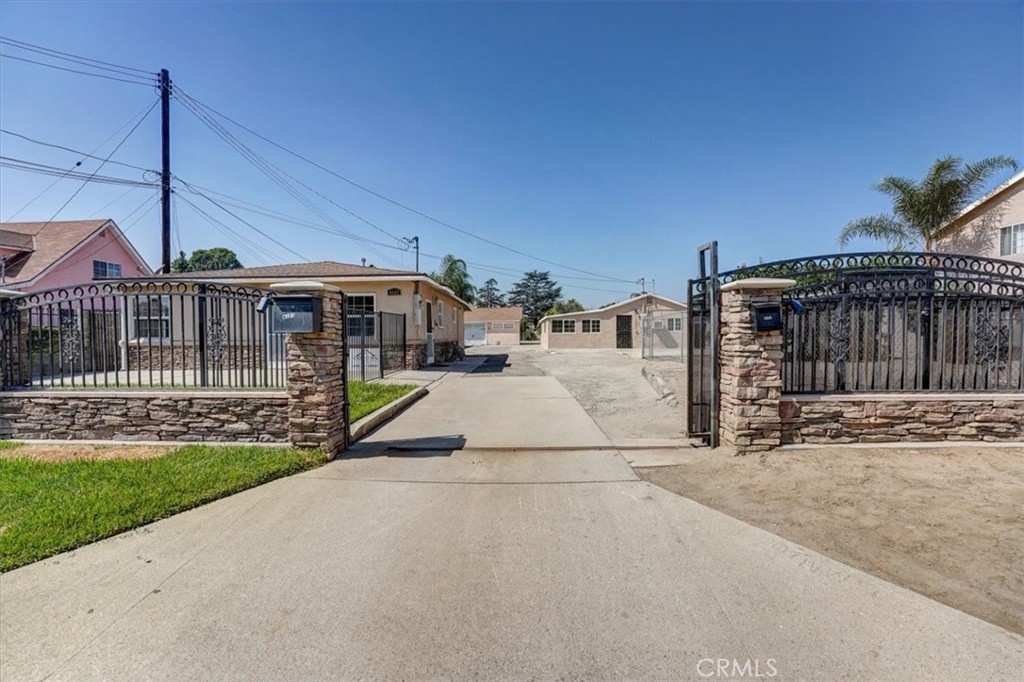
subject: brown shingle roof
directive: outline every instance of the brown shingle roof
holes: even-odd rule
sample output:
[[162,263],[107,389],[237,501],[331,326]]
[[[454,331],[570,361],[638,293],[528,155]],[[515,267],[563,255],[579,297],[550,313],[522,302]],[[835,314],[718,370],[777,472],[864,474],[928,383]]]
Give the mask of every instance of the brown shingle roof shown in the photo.
[[9,257],[5,271],[7,284],[30,280],[42,273],[57,261],[111,221],[103,220],[37,222],[16,222],[0,223],[0,231],[10,233],[10,242],[20,242],[22,249],[31,242],[32,251]]
[[476,308],[465,313],[465,322],[469,323],[476,322],[511,321],[518,321],[522,319],[523,315],[523,311],[521,307],[505,307],[501,308]]
[[222,270],[201,271],[185,273],[173,273],[168,277],[204,279],[314,278],[404,275],[413,275],[420,274],[413,271],[396,270],[329,261],[320,262],[261,266]]

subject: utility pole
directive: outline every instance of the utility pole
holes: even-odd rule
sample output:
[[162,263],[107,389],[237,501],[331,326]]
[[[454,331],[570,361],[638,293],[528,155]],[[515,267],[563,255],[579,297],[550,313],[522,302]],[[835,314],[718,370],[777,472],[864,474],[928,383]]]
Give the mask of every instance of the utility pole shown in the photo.
[[420,247],[419,243],[419,239],[418,235],[413,237],[404,239],[405,242],[413,245],[415,249],[415,270],[418,274],[419,270],[419,251]]
[[162,133],[161,133],[162,151],[161,186],[162,215],[161,222],[162,254],[162,273],[166,274],[170,273],[171,259],[171,204],[170,137],[170,106],[171,84],[168,69],[161,69],[159,76],[159,82],[161,102]]

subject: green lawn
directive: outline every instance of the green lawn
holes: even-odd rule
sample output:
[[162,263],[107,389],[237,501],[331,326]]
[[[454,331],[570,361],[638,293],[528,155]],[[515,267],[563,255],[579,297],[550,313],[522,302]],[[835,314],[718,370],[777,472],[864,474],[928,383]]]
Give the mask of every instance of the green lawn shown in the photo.
[[352,382],[348,383],[350,408],[350,422],[352,423],[395,400],[415,390],[416,386],[412,385],[395,385],[375,383]]
[[[319,466],[326,460],[322,453],[288,448],[270,448],[247,446],[217,447],[196,445],[182,447],[166,455],[149,459],[117,459],[44,462],[24,457],[0,458],[0,570],[8,570],[130,529],[283,476]],[[0,443],[0,448],[18,447],[16,443]]]

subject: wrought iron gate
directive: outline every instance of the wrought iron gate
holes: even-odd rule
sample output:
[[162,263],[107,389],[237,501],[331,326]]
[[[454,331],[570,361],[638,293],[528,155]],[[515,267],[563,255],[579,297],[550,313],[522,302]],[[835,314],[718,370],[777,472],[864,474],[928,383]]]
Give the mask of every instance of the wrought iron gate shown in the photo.
[[714,448],[718,443],[719,391],[718,340],[719,333],[718,262],[718,250],[716,240],[698,247],[698,278],[688,280],[688,327],[686,335],[687,362],[687,432],[690,437],[699,437]]

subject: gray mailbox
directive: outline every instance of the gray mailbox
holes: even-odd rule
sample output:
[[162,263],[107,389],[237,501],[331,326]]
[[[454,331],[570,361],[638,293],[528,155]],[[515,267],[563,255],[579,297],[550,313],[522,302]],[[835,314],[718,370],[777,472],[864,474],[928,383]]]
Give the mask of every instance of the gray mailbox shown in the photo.
[[770,331],[781,330],[783,326],[782,321],[782,310],[780,304],[768,303],[751,304],[750,308],[751,312],[753,326],[755,332],[766,332]]
[[322,301],[319,297],[299,296],[276,296],[272,299],[271,314],[271,331],[275,333],[291,333],[320,332],[322,328]]

